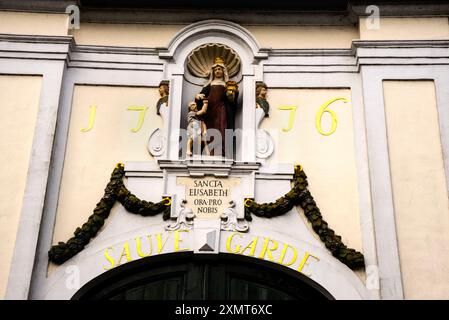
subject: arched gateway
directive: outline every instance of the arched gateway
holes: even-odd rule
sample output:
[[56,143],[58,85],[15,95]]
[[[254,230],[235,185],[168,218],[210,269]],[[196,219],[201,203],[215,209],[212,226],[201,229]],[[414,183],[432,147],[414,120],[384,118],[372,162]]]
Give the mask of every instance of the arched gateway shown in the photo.
[[318,284],[302,274],[277,264],[258,259],[235,255],[222,253],[218,255],[195,255],[191,253],[175,253],[142,259],[111,270],[97,277],[86,284],[71,298],[75,300],[151,300],[155,299],[172,300],[214,300],[218,299],[245,300],[316,300],[335,299],[328,291]]

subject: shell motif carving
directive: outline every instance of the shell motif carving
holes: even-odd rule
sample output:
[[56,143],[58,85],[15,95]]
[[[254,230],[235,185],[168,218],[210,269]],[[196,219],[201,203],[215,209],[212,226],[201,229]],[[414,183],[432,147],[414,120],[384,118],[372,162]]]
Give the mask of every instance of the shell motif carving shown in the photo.
[[221,57],[224,59],[228,72],[229,78],[231,78],[238,74],[241,64],[240,58],[236,52],[228,46],[220,44],[205,44],[193,50],[190,54],[187,59],[187,65],[189,70],[194,76],[198,77],[205,78],[209,77],[209,73],[212,66],[214,62],[215,57]]

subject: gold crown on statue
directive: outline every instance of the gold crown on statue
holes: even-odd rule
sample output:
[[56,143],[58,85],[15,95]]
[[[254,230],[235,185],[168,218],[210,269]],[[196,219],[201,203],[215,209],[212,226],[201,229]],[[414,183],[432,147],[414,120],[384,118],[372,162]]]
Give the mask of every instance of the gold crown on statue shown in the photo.
[[221,57],[216,57],[214,61],[214,64],[219,64],[224,65],[225,62],[223,58]]

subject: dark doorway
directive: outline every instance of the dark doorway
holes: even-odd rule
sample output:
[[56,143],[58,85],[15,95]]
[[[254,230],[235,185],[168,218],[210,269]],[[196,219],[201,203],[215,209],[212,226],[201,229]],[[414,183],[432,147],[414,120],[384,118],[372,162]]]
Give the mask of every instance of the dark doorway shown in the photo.
[[225,300],[321,300],[334,298],[325,289],[305,276],[288,268],[272,263],[257,259],[231,254],[205,255],[195,255],[190,252],[184,253],[169,254],[146,258],[123,265],[105,273],[86,284],[71,298],[78,300]]

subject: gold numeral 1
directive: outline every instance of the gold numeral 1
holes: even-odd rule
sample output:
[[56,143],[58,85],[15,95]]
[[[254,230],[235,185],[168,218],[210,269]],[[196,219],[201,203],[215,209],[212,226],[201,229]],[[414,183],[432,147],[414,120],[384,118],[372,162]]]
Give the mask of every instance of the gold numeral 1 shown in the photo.
[[279,106],[278,109],[281,110],[289,110],[290,112],[288,126],[287,128],[282,128],[283,131],[286,132],[290,131],[293,127],[294,122],[295,118],[296,110],[297,110],[297,106]]
[[135,106],[131,106],[126,110],[133,111],[138,111],[140,112],[137,125],[136,128],[132,128],[131,131],[135,133],[139,131],[141,128],[143,124],[146,112],[148,109],[148,107],[141,107]]
[[89,117],[88,127],[86,128],[81,128],[80,132],[86,132],[90,131],[93,127],[95,119],[97,106],[93,105],[94,106],[90,106],[90,110]]

